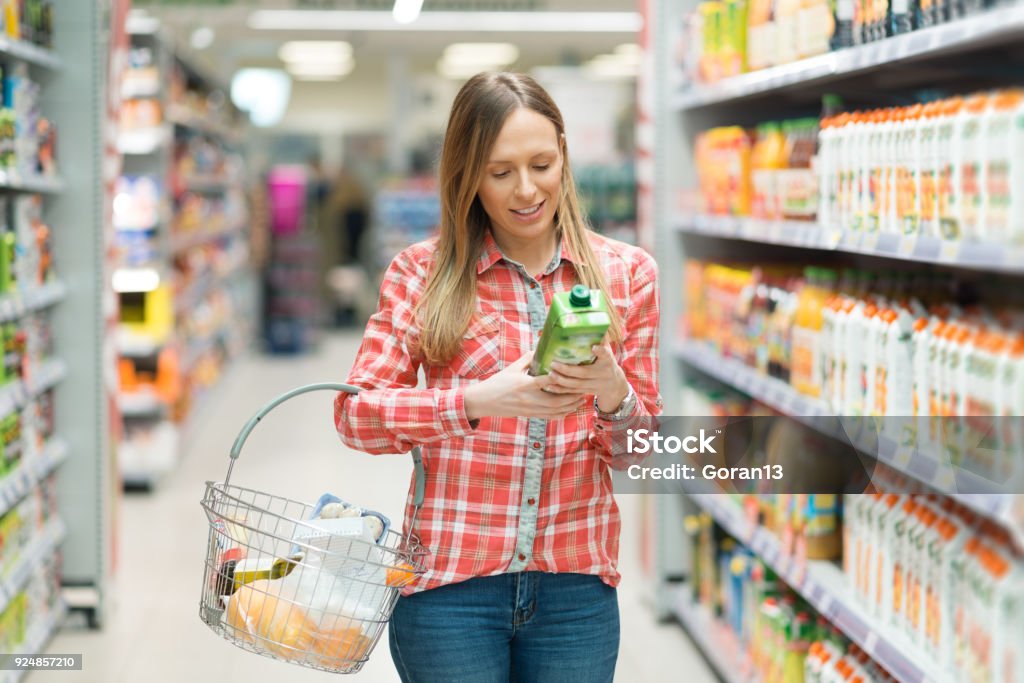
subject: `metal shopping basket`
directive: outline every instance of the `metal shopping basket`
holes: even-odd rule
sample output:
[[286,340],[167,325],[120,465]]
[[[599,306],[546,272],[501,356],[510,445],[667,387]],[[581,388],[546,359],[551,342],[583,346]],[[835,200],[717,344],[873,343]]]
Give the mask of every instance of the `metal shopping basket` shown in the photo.
[[295,396],[316,390],[344,391],[355,394],[359,388],[343,384],[321,383],[298,388],[273,400],[247,422],[232,446],[225,482],[207,482],[202,505],[210,523],[199,616],[216,633],[241,648],[290,663],[334,673],[354,673],[360,670],[376,645],[392,613],[402,588],[424,572],[427,553],[410,531],[423,499],[424,471],[419,448],[412,449],[415,469],[414,514],[405,537],[350,508],[351,517],[326,521],[310,520],[314,506],[230,484],[233,467],[249,434],[270,411]]

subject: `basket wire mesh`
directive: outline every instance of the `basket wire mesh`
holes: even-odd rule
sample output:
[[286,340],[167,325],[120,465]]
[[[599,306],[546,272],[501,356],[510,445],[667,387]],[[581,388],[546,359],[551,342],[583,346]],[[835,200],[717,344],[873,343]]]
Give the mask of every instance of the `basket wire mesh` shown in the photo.
[[418,449],[413,450],[416,478],[413,515],[406,536],[387,528],[375,539],[360,518],[341,519],[338,527],[310,519],[315,508],[309,504],[230,484],[233,466],[249,433],[272,408],[297,395],[317,390],[358,392],[358,388],[342,384],[325,383],[299,388],[272,401],[247,423],[233,445],[227,477],[224,482],[207,482],[202,505],[210,525],[200,604],[200,618],[217,634],[241,648],[279,660],[334,673],[355,673],[361,669],[379,640],[399,598],[401,588],[424,572],[427,554],[411,531],[423,496],[423,464]]

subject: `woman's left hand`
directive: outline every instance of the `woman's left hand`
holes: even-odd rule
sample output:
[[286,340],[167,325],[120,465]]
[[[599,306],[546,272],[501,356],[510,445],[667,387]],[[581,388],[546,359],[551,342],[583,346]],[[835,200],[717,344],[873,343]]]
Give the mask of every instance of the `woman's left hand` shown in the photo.
[[554,393],[591,394],[596,397],[598,408],[604,412],[614,412],[628,395],[629,385],[624,372],[619,366],[608,342],[592,347],[597,361],[588,365],[571,365],[553,361],[548,377],[550,381],[544,390]]

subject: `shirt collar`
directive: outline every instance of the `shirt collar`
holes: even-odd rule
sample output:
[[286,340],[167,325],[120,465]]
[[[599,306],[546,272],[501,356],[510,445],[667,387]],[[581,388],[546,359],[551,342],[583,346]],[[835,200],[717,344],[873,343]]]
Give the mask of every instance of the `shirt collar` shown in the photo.
[[[477,275],[484,273],[492,266],[505,258],[493,237],[491,230],[486,230],[484,242],[478,262]],[[575,265],[577,260],[564,240],[560,239],[556,246],[556,250],[552,260],[544,271],[545,274],[549,274],[564,260]]]

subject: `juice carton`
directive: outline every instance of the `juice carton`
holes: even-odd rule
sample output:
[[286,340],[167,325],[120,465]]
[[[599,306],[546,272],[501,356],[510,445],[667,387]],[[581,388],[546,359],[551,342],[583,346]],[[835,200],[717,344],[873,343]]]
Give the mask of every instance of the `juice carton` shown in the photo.
[[568,364],[589,364],[595,360],[591,347],[600,344],[611,323],[606,303],[599,290],[591,290],[583,285],[575,285],[570,292],[557,293],[553,298],[541,337],[531,365],[531,375],[543,375],[549,372],[551,363],[556,360]]

